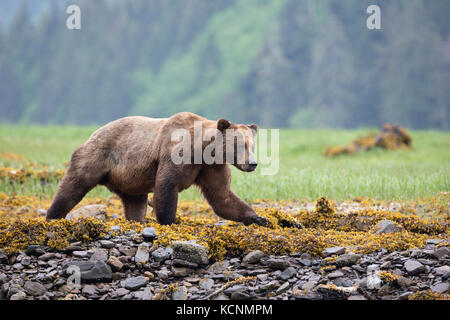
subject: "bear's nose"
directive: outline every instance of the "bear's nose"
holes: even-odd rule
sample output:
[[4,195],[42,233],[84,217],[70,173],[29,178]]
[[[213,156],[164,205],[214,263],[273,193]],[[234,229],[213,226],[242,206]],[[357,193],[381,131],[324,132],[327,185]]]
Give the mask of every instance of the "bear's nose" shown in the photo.
[[248,164],[251,169],[255,169],[257,167],[258,163],[256,161],[252,160],[248,162]]

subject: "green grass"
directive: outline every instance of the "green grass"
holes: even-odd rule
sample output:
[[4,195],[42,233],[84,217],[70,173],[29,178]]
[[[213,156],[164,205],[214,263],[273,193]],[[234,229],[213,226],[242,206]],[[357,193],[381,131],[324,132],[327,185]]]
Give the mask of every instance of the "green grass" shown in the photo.
[[[387,151],[378,149],[349,156],[342,156],[330,159],[323,156],[323,149],[327,146],[345,144],[362,135],[375,131],[375,129],[362,129],[358,130],[280,130],[280,160],[278,174],[271,176],[261,176],[259,167],[254,173],[243,173],[233,167],[233,177],[232,188],[238,195],[247,200],[262,199],[285,200],[295,199],[304,200],[314,200],[323,195],[335,200],[343,200],[355,197],[368,197],[381,200],[412,199],[433,196],[442,191],[450,191],[450,133],[435,131],[412,131],[414,150]],[[52,169],[64,168],[63,163],[69,161],[73,151],[85,141],[96,128],[95,127],[19,126],[2,125],[0,129],[0,153],[11,152],[22,155],[28,159],[47,165]],[[45,196],[52,196],[56,189],[58,180],[42,186],[40,182],[26,184],[22,186],[4,181],[0,185],[0,192]],[[201,197],[195,188],[191,188],[182,193],[181,199],[193,199]],[[99,187],[90,192],[89,196],[106,196],[110,193],[103,187]],[[22,164],[0,159],[0,166],[18,166]]]

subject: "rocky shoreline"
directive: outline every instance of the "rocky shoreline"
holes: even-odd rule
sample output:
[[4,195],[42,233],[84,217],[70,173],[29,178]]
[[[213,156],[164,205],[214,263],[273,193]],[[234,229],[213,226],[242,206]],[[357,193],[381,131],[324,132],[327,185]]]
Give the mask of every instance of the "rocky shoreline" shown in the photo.
[[[369,254],[355,254],[347,247],[327,247],[319,257],[300,252],[283,256],[268,255],[257,249],[241,256],[231,257],[217,262],[209,261],[207,248],[193,241],[176,241],[169,247],[153,245],[153,239],[157,236],[155,229],[150,227],[139,233],[131,231],[121,235],[115,235],[114,230],[104,237],[87,243],[73,242],[67,248],[59,250],[39,245],[31,245],[25,250],[9,255],[0,250],[0,299],[21,300],[107,300],[111,299],[126,300],[148,300],[157,299],[192,300],[206,299],[227,300],[305,300],[333,299],[352,300],[363,300],[448,299],[450,275],[450,250],[445,246],[440,246],[441,239],[429,239],[423,248],[392,252],[382,249]],[[81,283],[77,287],[77,274]]]

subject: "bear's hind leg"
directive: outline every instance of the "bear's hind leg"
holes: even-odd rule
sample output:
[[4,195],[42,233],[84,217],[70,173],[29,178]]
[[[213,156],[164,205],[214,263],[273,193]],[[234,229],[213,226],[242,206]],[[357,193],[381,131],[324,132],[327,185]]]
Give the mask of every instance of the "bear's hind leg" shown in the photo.
[[125,219],[139,222],[144,223],[147,210],[148,200],[148,194],[140,195],[135,195],[119,194],[122,201],[124,207]]

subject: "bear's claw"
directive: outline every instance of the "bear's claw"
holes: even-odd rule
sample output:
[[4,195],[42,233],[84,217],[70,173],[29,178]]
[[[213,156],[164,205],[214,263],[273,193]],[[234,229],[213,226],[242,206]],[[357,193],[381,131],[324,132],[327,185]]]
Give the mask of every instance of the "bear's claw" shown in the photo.
[[261,226],[266,227],[269,225],[269,221],[266,218],[256,215],[252,216],[250,216],[245,218],[243,221],[244,225],[248,226],[249,225],[254,223]]

